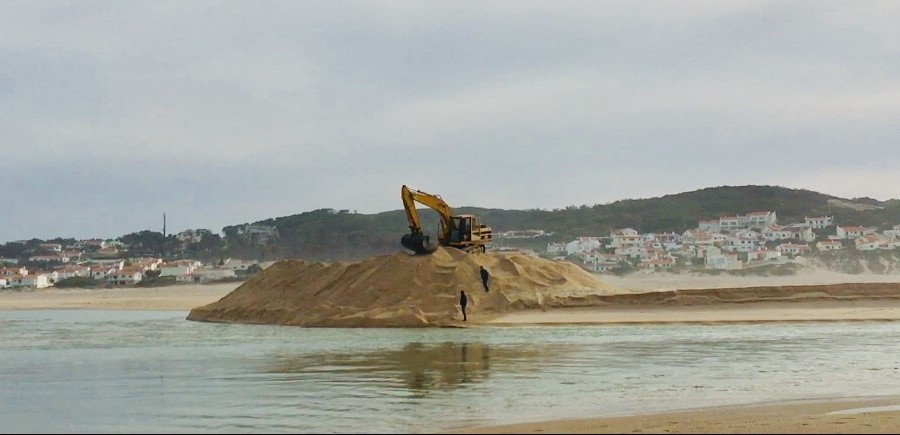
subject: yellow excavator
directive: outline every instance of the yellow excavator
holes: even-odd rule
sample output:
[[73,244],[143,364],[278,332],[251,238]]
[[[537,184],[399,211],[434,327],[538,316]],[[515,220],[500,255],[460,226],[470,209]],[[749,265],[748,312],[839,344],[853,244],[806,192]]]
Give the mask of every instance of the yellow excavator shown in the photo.
[[[419,255],[429,254],[433,252],[440,246],[452,247],[468,252],[486,252],[486,246],[492,239],[492,233],[491,228],[481,223],[480,218],[474,215],[453,215],[450,207],[440,196],[423,192],[403,185],[400,192],[409,224],[410,234],[406,234],[401,237],[401,245]],[[429,236],[424,235],[415,205],[416,201],[437,211],[440,217],[440,226],[437,245],[431,243]]]

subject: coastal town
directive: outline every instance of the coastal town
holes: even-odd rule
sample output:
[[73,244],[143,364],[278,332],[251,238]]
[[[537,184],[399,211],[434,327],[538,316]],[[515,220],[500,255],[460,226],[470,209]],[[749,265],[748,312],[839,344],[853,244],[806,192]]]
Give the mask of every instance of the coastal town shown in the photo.
[[[544,253],[531,251],[527,253],[562,260],[572,260],[595,273],[609,273],[630,270],[663,271],[679,268],[699,270],[737,270],[790,262],[805,256],[840,250],[873,251],[894,249],[900,245],[900,224],[884,229],[834,223],[833,216],[805,217],[803,221],[779,225],[776,211],[759,211],[741,215],[723,216],[717,219],[699,221],[698,226],[683,232],[641,233],[632,228],[617,229],[604,236],[583,236],[567,242],[548,243]],[[500,232],[497,239],[536,238],[548,235],[544,230]]]
[[[26,241],[12,242],[29,247],[21,258],[0,257],[0,289],[15,289],[44,288],[64,285],[96,287],[124,287],[150,283],[158,285],[185,283],[210,283],[242,280],[261,269],[260,261],[224,258],[206,263],[199,260],[186,258],[167,260],[158,256],[129,256],[129,246],[119,239],[86,239],[65,245],[61,243],[33,243]],[[192,230],[187,230],[177,235],[178,242],[187,243],[199,240],[205,233]]]
[[[835,223],[832,216],[805,217],[803,221],[779,225],[776,210],[723,216],[716,219],[699,221],[697,226],[682,232],[642,233],[632,228],[620,228],[601,236],[582,236],[566,242],[548,242],[543,252],[509,246],[516,239],[537,239],[553,235],[543,230],[511,230],[497,233],[493,251],[515,252],[557,260],[571,261],[591,272],[601,274],[622,274],[634,271],[739,270],[795,262],[801,258],[842,250],[868,251],[893,250],[900,245],[900,224],[884,229]],[[135,249],[120,238],[77,240],[70,244],[24,241],[12,242],[30,247],[16,258],[0,257],[0,289],[46,288],[51,286],[80,285],[115,287],[155,284],[204,283],[241,280],[261,269],[261,261],[253,259],[221,258],[206,262],[189,258],[167,259],[161,256],[129,255]],[[250,243],[265,247],[277,234],[277,228],[260,225],[246,225],[239,228],[238,235]],[[206,230],[186,230],[176,235],[177,244],[192,244],[219,237]]]

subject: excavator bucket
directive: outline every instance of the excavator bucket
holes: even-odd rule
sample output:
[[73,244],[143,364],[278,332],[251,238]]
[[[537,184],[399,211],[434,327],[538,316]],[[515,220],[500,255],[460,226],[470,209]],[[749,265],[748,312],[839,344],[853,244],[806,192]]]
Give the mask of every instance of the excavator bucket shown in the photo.
[[433,253],[437,248],[437,246],[430,243],[429,237],[421,234],[406,234],[401,237],[401,244],[403,247],[412,251],[417,255],[424,255]]

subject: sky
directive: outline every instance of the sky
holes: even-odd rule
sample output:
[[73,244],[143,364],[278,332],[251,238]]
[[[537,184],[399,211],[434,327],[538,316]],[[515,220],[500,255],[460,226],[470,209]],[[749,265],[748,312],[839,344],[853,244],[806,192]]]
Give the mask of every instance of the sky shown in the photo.
[[0,242],[36,238],[111,238],[146,229],[161,231],[164,212],[169,233],[202,227],[219,233],[223,227],[326,208],[372,213],[401,209],[400,191],[402,184],[442,196],[449,205],[510,209],[550,209],[660,196],[718,186],[773,185],[810,190],[846,198],[869,197],[884,200],[900,197],[897,150],[900,138],[900,2],[893,1],[359,1],[44,1],[0,1],[0,227]]

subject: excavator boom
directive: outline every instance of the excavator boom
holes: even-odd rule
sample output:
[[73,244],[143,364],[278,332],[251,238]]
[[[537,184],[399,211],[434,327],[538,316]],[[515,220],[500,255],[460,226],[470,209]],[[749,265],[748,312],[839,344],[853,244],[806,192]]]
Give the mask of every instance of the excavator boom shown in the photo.
[[[431,194],[403,185],[401,191],[401,196],[411,232],[401,237],[401,245],[419,255],[432,253],[440,246],[449,246],[468,251],[477,249],[484,253],[485,244],[491,240],[491,229],[485,225],[481,224],[478,217],[471,215],[465,215],[453,216],[451,208],[439,195]],[[416,207],[416,201],[437,211],[440,217],[440,226],[437,245],[432,244],[428,236],[424,235]]]
[[402,185],[401,194],[410,229],[410,234],[404,235],[401,239],[401,245],[417,254],[427,254],[433,252],[437,249],[437,245],[431,244],[428,236],[424,235],[418,215],[415,203],[418,202],[431,208],[437,211],[441,218],[441,227],[448,226],[452,209],[444,202],[440,196],[427,193]]

